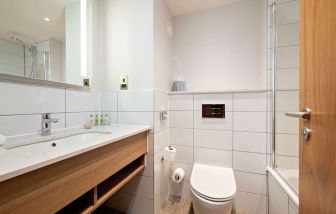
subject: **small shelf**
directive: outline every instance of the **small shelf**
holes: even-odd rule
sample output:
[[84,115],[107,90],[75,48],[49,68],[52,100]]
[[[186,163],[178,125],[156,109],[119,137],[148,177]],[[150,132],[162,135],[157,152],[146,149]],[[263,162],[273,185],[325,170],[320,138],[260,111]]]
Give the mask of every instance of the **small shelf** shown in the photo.
[[65,207],[56,213],[56,214],[60,214],[79,213],[87,213],[87,209],[88,210],[92,209],[94,205],[93,201],[94,197],[94,190],[92,189]]
[[87,213],[91,213],[104,203],[108,199],[125,185],[145,168],[145,155],[144,155],[135,160],[131,163],[122,169],[99,184],[91,190],[80,197],[59,211],[57,214],[82,213],[82,214]]

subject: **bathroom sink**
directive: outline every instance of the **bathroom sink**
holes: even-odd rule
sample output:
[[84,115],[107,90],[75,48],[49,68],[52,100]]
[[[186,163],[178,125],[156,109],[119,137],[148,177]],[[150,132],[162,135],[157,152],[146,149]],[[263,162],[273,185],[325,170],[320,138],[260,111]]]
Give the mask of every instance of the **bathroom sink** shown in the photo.
[[[40,136],[29,139],[22,139],[14,141],[10,143],[5,144],[5,145],[1,147],[8,150],[13,149],[19,147],[46,142],[48,142],[58,140],[65,140],[69,138],[76,136],[80,137],[83,139],[90,135],[103,135],[112,134],[112,132],[111,131],[103,130],[70,130],[72,131],[67,131],[47,136]],[[74,139],[78,141],[79,138]],[[73,141],[69,139],[69,143],[71,141]]]

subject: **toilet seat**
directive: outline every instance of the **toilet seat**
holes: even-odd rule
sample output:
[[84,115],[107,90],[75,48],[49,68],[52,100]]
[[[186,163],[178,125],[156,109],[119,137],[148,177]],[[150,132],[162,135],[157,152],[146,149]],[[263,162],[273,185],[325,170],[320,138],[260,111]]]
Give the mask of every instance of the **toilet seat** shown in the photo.
[[223,202],[231,200],[234,196],[236,192],[236,185],[234,177],[233,170],[230,168],[214,166],[202,164],[194,164],[190,181],[191,185],[192,191],[199,196],[207,200],[215,202]]
[[212,198],[202,194],[197,191],[192,187],[191,186],[191,191],[198,196],[206,200],[213,202],[224,202],[232,200],[234,197],[234,195],[228,198]]

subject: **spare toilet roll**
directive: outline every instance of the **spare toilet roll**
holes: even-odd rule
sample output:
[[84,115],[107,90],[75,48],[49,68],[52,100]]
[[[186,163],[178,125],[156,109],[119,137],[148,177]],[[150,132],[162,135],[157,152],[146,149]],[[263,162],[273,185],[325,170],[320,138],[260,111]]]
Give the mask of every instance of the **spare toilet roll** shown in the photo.
[[173,172],[172,177],[173,182],[177,183],[181,183],[185,175],[185,171],[181,168],[178,168]]
[[4,145],[6,141],[6,137],[2,135],[0,135],[0,146]]
[[169,161],[170,162],[175,160],[176,150],[176,148],[170,146],[166,146],[168,147],[165,147],[165,160]]

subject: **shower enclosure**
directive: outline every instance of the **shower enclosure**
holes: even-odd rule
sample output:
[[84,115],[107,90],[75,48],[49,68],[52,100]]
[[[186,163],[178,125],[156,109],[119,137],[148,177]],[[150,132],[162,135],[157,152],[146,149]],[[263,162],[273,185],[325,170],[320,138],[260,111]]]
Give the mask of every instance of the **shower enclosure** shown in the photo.
[[272,151],[272,165],[274,169],[298,195],[299,191],[299,120],[285,115],[286,112],[299,112],[299,2],[296,0],[293,1],[279,1],[272,4],[270,8],[271,12],[270,23],[271,30],[269,48],[271,59],[270,61],[272,89],[272,140],[273,144]]
[[0,68],[2,73],[24,77],[36,79],[50,80],[50,51],[46,49],[47,45],[43,43],[48,43],[48,40],[40,42],[28,43],[23,42],[21,39],[12,36],[9,38],[0,38]]

